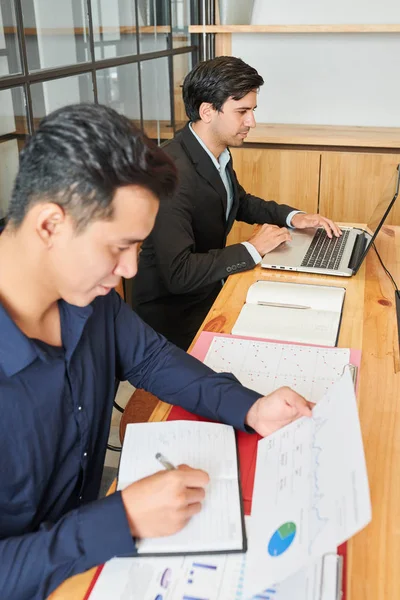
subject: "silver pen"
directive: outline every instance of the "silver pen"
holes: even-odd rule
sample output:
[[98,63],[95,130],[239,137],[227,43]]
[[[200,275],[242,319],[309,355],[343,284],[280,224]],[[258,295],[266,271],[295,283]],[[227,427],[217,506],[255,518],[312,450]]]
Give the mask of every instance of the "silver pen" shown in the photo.
[[276,307],[283,308],[304,309],[311,309],[311,307],[310,306],[291,304],[278,303],[270,302],[258,301],[257,303],[258,305]]
[[158,452],[155,456],[155,457],[166,470],[175,470],[176,468],[162,453]]

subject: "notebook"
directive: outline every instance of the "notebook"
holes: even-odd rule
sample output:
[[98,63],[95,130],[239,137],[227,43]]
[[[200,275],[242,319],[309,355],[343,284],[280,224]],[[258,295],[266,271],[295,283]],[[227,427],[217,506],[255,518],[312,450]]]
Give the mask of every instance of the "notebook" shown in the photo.
[[182,530],[170,536],[142,539],[137,542],[138,555],[155,555],[241,552],[247,550],[239,476],[237,450],[234,429],[230,426],[217,423],[177,421],[154,423],[136,423],[127,425],[121,456],[118,477],[118,490],[123,489],[131,483],[162,470],[155,454],[161,453],[174,465],[187,464],[194,468],[204,469],[209,475],[210,479],[201,511],[193,517]]
[[335,346],[338,337],[345,294],[345,288],[341,287],[267,281],[258,281],[249,287],[245,303],[232,329],[232,334],[246,336],[327,346]]
[[[375,209],[368,222],[366,230],[351,227],[341,228],[344,234],[338,238],[334,237],[329,239],[324,228],[297,230],[291,231],[292,240],[283,244],[263,257],[261,266],[265,268],[325,274],[326,275],[351,276],[356,274],[390,211],[398,195],[400,179],[400,165],[398,165],[396,174],[392,179],[381,200]],[[395,191],[393,196],[393,178]]]

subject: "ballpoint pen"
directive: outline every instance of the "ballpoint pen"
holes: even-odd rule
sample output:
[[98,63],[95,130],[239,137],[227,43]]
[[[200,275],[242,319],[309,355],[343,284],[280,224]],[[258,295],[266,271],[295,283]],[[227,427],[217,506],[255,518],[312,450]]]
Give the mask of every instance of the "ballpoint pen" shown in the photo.
[[163,453],[158,452],[155,456],[155,457],[166,470],[173,470],[177,468],[162,454]]
[[311,306],[292,304],[278,303],[270,302],[258,301],[257,303],[258,305],[276,307],[283,308],[304,309],[311,309]]

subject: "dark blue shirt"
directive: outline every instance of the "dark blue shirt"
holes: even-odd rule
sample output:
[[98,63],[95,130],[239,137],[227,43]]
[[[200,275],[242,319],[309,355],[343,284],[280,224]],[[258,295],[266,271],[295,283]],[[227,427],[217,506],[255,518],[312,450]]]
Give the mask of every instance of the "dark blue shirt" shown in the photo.
[[116,555],[135,554],[135,544],[130,534],[120,492],[98,501],[98,495],[111,416],[115,380],[129,380],[134,386],[146,389],[168,402],[180,405],[191,411],[244,429],[245,416],[259,394],[242,387],[232,375],[216,373],[168,342],[141,321],[114,291],[106,297],[97,298],[90,306],[82,308],[59,302],[63,348],[55,348],[26,337],[15,324],[0,303],[0,474],[0,600],[26,600],[45,598],[66,578],[106,561]]

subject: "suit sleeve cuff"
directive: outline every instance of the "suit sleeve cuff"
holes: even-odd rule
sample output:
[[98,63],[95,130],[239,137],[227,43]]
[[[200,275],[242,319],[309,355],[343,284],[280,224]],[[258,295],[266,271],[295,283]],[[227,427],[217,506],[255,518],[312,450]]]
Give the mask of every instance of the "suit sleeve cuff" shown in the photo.
[[86,558],[91,565],[100,565],[116,556],[131,556],[137,553],[136,547],[130,531],[120,492],[116,492],[108,496],[79,508],[80,538]]
[[262,259],[261,255],[258,252],[254,246],[249,242],[245,241],[240,243],[245,246],[255,263],[256,264],[257,264],[261,263]]
[[300,213],[302,214],[306,214],[305,211],[295,210],[293,210],[288,214],[286,219],[286,223],[288,227],[293,229],[295,228],[291,223],[292,219],[295,215]]

